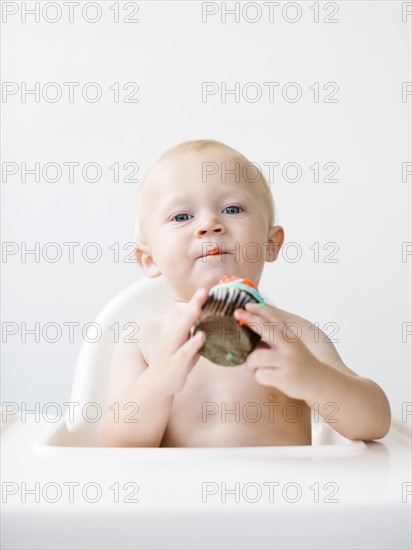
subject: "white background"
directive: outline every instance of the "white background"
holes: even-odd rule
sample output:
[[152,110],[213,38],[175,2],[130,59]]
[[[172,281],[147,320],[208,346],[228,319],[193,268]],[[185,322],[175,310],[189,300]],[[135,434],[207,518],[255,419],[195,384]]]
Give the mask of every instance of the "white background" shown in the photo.
[[[401,419],[402,403],[410,401],[410,340],[402,342],[402,323],[410,323],[410,256],[402,263],[402,243],[410,241],[410,176],[402,182],[402,163],[410,162],[410,96],[402,103],[402,82],[410,82],[410,22],[402,23],[402,2],[381,1],[318,3],[320,22],[314,23],[314,2],[299,2],[296,7],[274,6],[274,22],[269,21],[269,8],[260,3],[261,19],[253,23],[246,21],[257,18],[253,2],[237,23],[233,14],[222,22],[224,7],[234,9],[234,2],[208,4],[219,11],[202,22],[202,2],[138,2],[138,12],[133,14],[135,3],[100,2],[101,19],[89,24],[77,6],[73,23],[68,20],[69,11],[61,2],[62,16],[57,23],[46,22],[42,7],[38,24],[30,14],[23,22],[23,5],[32,10],[34,2],[3,2],[19,9],[2,24],[2,81],[16,83],[19,92],[3,97],[2,162],[17,162],[19,173],[2,180],[2,241],[15,244],[20,252],[3,258],[2,323],[17,323],[20,333],[8,337],[2,352],[2,400],[31,403],[68,400],[76,361],[82,340],[78,327],[72,344],[66,328],[59,343],[36,342],[29,334],[26,343],[21,342],[22,325],[73,322],[83,325],[91,320],[113,295],[143,275],[135,263],[124,263],[123,244],[133,240],[133,207],[137,183],[114,182],[111,165],[135,162],[140,180],[165,149],[188,139],[211,138],[226,142],[263,167],[263,163],[280,162],[271,185],[286,243],[295,242],[303,256],[295,263],[284,257],[266,267],[260,287],[278,306],[325,326],[328,321],[339,326],[336,346],[344,362],[360,375],[374,379],[388,393],[394,416]],[[103,168],[100,181],[88,184],[77,167],[75,182],[68,182],[68,171],[54,184],[30,175],[22,182],[20,167],[25,162],[30,167],[55,162],[97,163]],[[253,81],[260,85],[263,97],[257,102],[218,93],[202,101],[202,82],[227,83],[227,89]],[[59,82],[64,95],[56,103],[20,96],[23,82],[29,87]],[[49,241],[59,243],[64,255],[56,264],[30,255],[22,262],[23,241],[29,249],[39,242],[41,252]],[[324,163],[333,162],[339,165],[338,183],[314,182],[312,164],[320,162],[322,180],[325,176]],[[103,92],[101,100],[93,104],[82,99],[81,88],[88,82],[98,82]],[[82,258],[81,248],[91,240],[100,244],[102,259],[92,264]],[[292,161],[302,166],[302,178],[294,183],[283,180],[281,167]],[[282,87],[291,81],[300,84],[302,99],[291,103],[282,97]],[[124,83],[137,82],[139,103],[125,103]],[[325,103],[323,86],[330,81],[338,84],[337,103]],[[338,244],[337,263],[326,263],[325,243]],[[69,263],[65,242],[79,242],[73,263]],[[80,82],[71,104],[63,82]],[[272,103],[263,82],[279,82]],[[120,83],[120,101],[116,104],[110,85]],[[338,5],[337,23],[322,22]],[[309,87],[320,83],[320,102],[314,102],[314,93]],[[114,262],[113,243],[120,243],[120,262]],[[320,261],[314,262],[313,243],[320,243]],[[53,20],[57,11],[50,5],[45,15]],[[114,5],[118,5],[120,22],[114,23]],[[96,11],[92,5],[85,15],[94,20]],[[139,23],[122,22],[128,13]]]

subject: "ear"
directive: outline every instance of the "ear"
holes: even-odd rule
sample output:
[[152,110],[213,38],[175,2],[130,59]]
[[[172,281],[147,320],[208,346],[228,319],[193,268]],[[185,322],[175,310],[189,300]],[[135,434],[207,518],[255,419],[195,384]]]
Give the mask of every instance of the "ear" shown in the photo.
[[152,256],[149,248],[145,246],[141,246],[136,248],[135,249],[135,255],[137,262],[143,270],[147,276],[151,278],[155,278],[161,275],[161,272]]
[[274,262],[277,258],[280,250],[284,241],[284,232],[283,227],[279,226],[274,226],[269,229],[268,234],[266,245],[266,256],[265,260],[269,262]]

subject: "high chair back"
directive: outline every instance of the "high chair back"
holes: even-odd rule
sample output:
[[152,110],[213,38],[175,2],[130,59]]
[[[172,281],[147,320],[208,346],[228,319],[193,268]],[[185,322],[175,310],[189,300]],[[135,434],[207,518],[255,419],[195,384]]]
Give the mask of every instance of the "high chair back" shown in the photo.
[[[130,285],[113,297],[97,316],[94,321],[97,330],[100,334],[100,338],[95,342],[84,341],[79,352],[71,394],[71,406],[74,412],[69,419],[69,409],[66,415],[66,424],[69,432],[75,432],[78,437],[93,444],[97,441],[97,436],[99,421],[106,408],[108,399],[108,383],[111,361],[115,345],[126,324],[130,322],[130,335],[140,321],[156,317],[165,313],[170,310],[173,304],[167,284],[163,276],[154,279],[144,278]],[[138,331],[134,338],[138,337]]]

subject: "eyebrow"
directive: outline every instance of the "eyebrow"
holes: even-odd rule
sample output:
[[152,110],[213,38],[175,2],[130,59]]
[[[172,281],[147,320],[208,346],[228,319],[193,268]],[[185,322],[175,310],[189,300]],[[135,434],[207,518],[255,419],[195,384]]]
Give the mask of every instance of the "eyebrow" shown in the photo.
[[169,212],[171,210],[182,203],[187,198],[183,195],[174,195],[165,202],[163,203],[159,209],[159,212],[162,217],[167,215]]
[[[160,210],[163,216],[170,210],[176,206],[182,204],[186,204],[192,200],[190,196],[182,194],[180,195],[173,195],[167,202],[163,204]],[[217,200],[225,200],[225,198],[232,200],[239,200],[248,201],[252,199],[252,194],[246,190],[238,191],[228,191],[217,197]],[[239,199],[233,196],[235,194],[240,195]]]

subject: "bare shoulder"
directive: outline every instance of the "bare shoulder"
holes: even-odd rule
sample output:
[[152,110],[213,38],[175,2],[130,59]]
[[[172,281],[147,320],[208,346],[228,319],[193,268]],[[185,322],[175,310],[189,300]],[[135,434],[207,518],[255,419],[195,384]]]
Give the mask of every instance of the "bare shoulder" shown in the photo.
[[298,315],[281,309],[275,306],[267,304],[275,318],[289,326],[294,328],[303,342],[312,353],[321,361],[345,373],[359,376],[346,366],[340,356],[334,344],[324,331],[312,322]]

